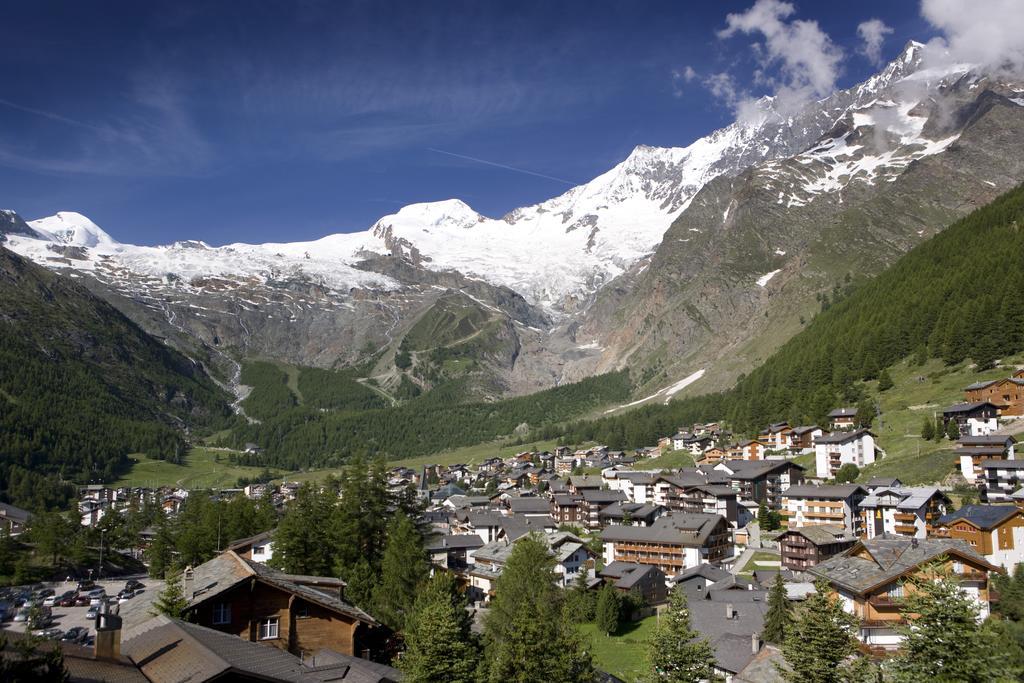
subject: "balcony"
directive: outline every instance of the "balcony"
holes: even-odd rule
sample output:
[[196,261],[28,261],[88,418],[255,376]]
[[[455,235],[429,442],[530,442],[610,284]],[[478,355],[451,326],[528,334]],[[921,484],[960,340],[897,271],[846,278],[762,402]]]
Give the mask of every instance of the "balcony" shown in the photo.
[[900,522],[909,522],[913,523],[917,518],[916,514],[910,513],[895,513],[894,516],[895,521]]
[[984,571],[970,569],[966,569],[957,576],[963,581],[988,581],[988,573]]
[[898,524],[894,527],[895,533],[906,536],[911,536],[916,535],[917,531],[916,527],[912,525],[906,525]]
[[887,593],[883,593],[881,594],[873,595],[868,597],[867,602],[874,607],[879,608],[898,608],[902,603],[902,597],[893,596]]

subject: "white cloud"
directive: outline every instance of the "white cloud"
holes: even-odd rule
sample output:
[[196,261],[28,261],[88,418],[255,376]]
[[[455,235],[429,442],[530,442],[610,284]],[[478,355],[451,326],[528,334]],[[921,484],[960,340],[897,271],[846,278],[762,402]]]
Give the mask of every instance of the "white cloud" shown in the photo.
[[740,99],[740,95],[734,77],[730,74],[726,72],[720,72],[708,76],[703,82],[706,88],[717,98],[721,100],[730,107],[735,107]]
[[886,35],[893,33],[893,29],[876,17],[858,24],[857,32],[863,43],[858,51],[869,59],[875,66],[881,66],[883,62],[881,52],[882,46]]
[[[777,98],[777,108],[792,109],[813,98],[825,97],[833,92],[843,56],[843,52],[820,27],[816,21],[791,19],[796,9],[791,3],[778,0],[758,0],[749,9],[741,13],[729,13],[726,18],[726,28],[717,33],[719,38],[726,39],[739,34],[760,36],[764,40],[751,46],[761,66],[755,73],[755,83],[771,88]],[[738,111],[749,110],[752,103],[750,96],[736,96],[732,106]]]
[[942,33],[943,37],[935,39],[929,43],[926,59],[938,61],[968,62],[998,71],[1002,70],[1024,73],[1024,5],[1018,0],[921,0],[921,14],[928,22]]
[[698,78],[698,74],[690,65],[686,65],[683,69],[674,69],[671,74],[672,79],[673,93],[676,97],[681,97],[683,93],[683,85],[689,83]]

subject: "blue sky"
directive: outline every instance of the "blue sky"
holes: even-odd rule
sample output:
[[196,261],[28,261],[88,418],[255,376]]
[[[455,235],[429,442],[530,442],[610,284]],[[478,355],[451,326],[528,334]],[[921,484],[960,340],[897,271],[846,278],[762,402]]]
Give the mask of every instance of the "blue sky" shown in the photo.
[[[0,41],[0,208],[12,208],[30,219],[69,209],[86,214],[120,240],[150,245],[188,238],[211,242],[294,240],[362,229],[406,203],[458,197],[490,216],[549,198],[612,167],[639,144],[681,146],[733,120],[738,97],[713,88],[712,76],[725,74],[733,92],[754,96],[796,85],[819,87],[821,78],[796,76],[782,55],[770,59],[771,38],[749,13],[730,30],[727,15],[749,12],[755,1],[702,3],[672,2],[238,2],[6,3]],[[934,34],[915,2],[820,3],[804,1],[774,13],[783,28],[814,20],[835,57],[824,79],[846,87],[875,71],[857,26],[871,18],[883,21],[881,57],[892,57],[909,38],[926,40]],[[538,174],[521,173],[461,158],[476,158]],[[777,0],[760,0],[758,9],[785,7]]]

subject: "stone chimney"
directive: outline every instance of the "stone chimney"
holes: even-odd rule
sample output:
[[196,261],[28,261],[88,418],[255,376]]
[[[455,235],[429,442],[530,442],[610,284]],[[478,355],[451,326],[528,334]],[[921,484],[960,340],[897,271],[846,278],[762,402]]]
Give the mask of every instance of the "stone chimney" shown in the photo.
[[759,651],[761,647],[761,643],[759,635],[757,632],[751,634],[751,642],[752,654],[756,655]]
[[95,627],[96,632],[94,644],[94,655],[95,659],[112,660],[119,660],[120,654],[122,619],[117,615],[104,612],[99,613],[96,618]]
[[726,618],[730,620],[734,619],[735,615],[734,608],[732,603],[726,603]]

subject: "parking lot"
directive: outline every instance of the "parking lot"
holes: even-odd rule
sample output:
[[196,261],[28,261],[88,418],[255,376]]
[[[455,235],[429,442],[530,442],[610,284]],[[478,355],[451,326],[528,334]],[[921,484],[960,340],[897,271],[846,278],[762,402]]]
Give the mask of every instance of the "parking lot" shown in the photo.
[[[116,596],[125,586],[126,580],[134,578],[146,585],[144,590],[125,602],[111,608],[112,612],[116,611],[123,619],[122,630],[130,629],[151,617],[152,604],[164,587],[164,581],[151,579],[146,576],[134,576],[96,582],[97,586],[105,589],[108,596]],[[88,629],[90,635],[94,635],[94,621],[86,618],[89,607],[85,606],[67,607],[51,607],[53,621],[50,626],[65,632],[74,627],[83,627]],[[76,582],[51,582],[45,584],[47,588],[52,588],[58,596],[67,591],[75,591]],[[27,623],[9,621],[2,624],[3,629],[19,632],[24,632]]]

